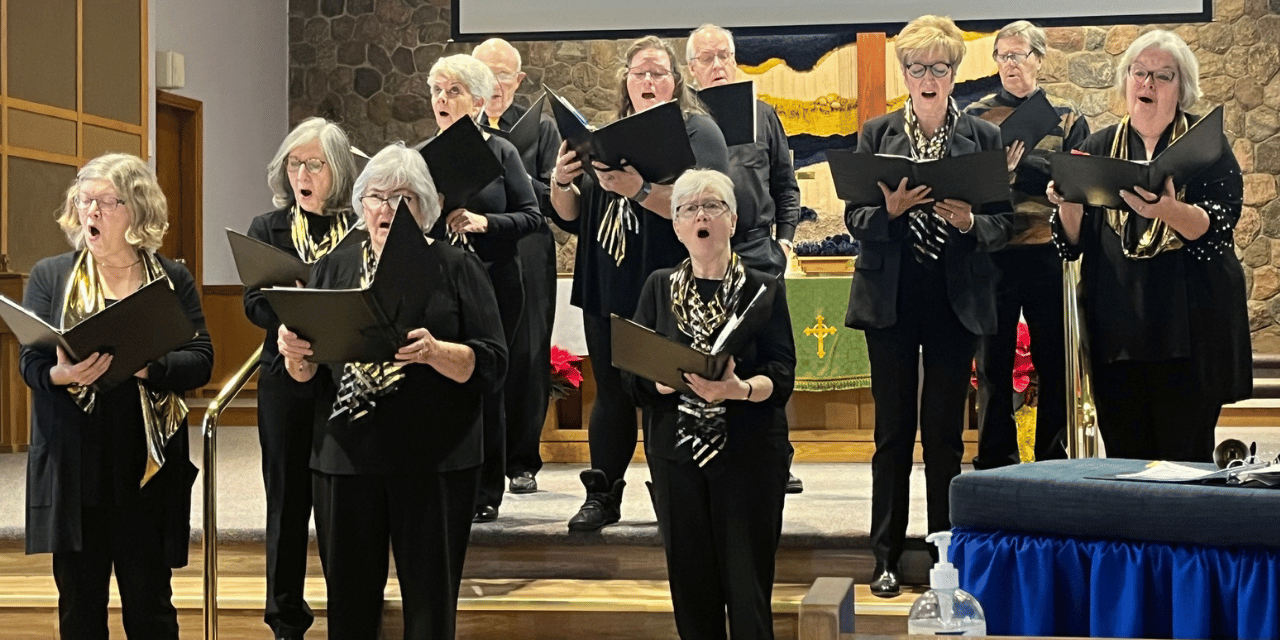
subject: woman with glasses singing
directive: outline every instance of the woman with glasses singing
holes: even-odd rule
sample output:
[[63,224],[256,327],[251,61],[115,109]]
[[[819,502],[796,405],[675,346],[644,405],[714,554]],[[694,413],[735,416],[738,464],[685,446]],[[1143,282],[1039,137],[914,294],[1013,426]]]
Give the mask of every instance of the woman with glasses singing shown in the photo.
[[94,353],[75,363],[61,348],[23,347],[19,369],[32,394],[31,444],[27,461],[26,552],[53,554],[52,567],[58,590],[59,633],[63,639],[107,639],[109,584],[114,571],[122,606],[123,626],[128,637],[178,640],[178,615],[172,603],[171,569],[186,566],[189,543],[191,488],[197,471],[188,458],[187,408],[181,394],[209,382],[214,356],[195,280],[183,265],[157,254],[168,226],[166,200],[153,173],[141,159],[127,154],[108,154],[89,161],[77,174],[56,217],[74,251],[39,261],[32,269],[22,304],[50,325],[66,330],[157,279],[167,280],[197,332],[189,342],[138,370],[130,381],[106,389],[93,386],[112,363],[110,353]]
[[[484,268],[474,254],[430,238],[417,280],[392,285],[429,291],[425,308],[401,310],[399,322],[418,327],[406,332],[405,343],[392,362],[319,365],[307,361],[311,345],[283,326],[278,331],[279,349],[289,375],[297,382],[315,381],[320,413],[312,458],[317,534],[327,588],[329,637],[355,640],[374,640],[380,633],[390,545],[403,600],[404,636],[407,640],[447,640],[454,637],[456,604],[472,520],[482,454],[482,407],[485,396],[500,385],[506,369],[506,350],[496,302]],[[356,180],[350,203],[362,211],[367,240],[345,243],[315,264],[312,287],[326,289],[354,289],[371,283],[401,200],[419,228],[429,228],[441,215],[437,193],[422,156],[398,143],[379,151]]]
[[[533,346],[515,338],[525,306],[523,276],[518,253],[518,241],[537,230],[543,223],[533,186],[517,150],[508,140],[485,133],[486,143],[504,167],[503,174],[469,199],[463,208],[444,212],[428,232],[430,236],[476,253],[486,265],[496,296],[509,351],[514,347],[527,350]],[[476,126],[473,119],[483,112],[484,105],[494,92],[495,78],[486,65],[470,55],[456,54],[439,59],[428,73],[433,108],[437,125],[441,131],[453,126]],[[485,403],[485,462],[474,516],[476,522],[490,522],[497,519],[505,488],[506,434],[506,394],[497,389]],[[524,362],[530,356],[525,351],[512,355],[512,360]]]
[[[988,252],[1001,248],[1011,236],[1011,213],[996,213],[996,207],[980,211],[962,200],[933,200],[928,184],[909,187],[905,178],[897,185],[880,184],[885,203],[878,206],[845,208],[846,226],[863,247],[855,265],[846,325],[865,330],[876,414],[873,457],[871,545],[877,562],[871,592],[886,598],[900,593],[899,563],[907,526],[909,484],[917,422],[923,446],[930,532],[950,529],[948,484],[960,471],[965,404],[973,358],[981,335],[995,333],[996,321],[993,265]],[[959,111],[951,95],[955,85],[955,71],[966,51],[963,34],[948,17],[924,16],[909,23],[898,35],[896,50],[909,93],[907,104],[900,110],[867,122],[859,136],[857,152],[900,155],[925,160],[1002,148],[998,127]],[[923,391],[919,378],[923,359]]]
[[643,288],[633,320],[699,351],[710,352],[733,314],[744,318],[728,337],[724,348],[732,355],[720,380],[709,380],[692,373],[684,377],[693,392],[681,394],[666,385],[626,375],[638,403],[644,407],[645,452],[652,478],[652,493],[666,554],[677,627],[681,638],[724,638],[726,611],[732,638],[772,639],[771,595],[791,449],[786,422],[775,419],[775,412],[785,406],[793,389],[796,358],[785,292],[776,278],[746,266],[729,244],[738,221],[733,183],[724,173],[690,169],[674,183],[671,196],[674,232],[690,256],[677,266],[652,273]]
[[[567,526],[574,531],[592,531],[619,521],[624,476],[637,444],[636,406],[624,389],[620,371],[612,366],[610,314],[632,317],[644,281],[655,270],[675,266],[688,254],[672,232],[671,185],[653,184],[630,166],[616,171],[596,162],[594,175],[585,173],[579,156],[563,142],[553,175],[552,204],[560,227],[579,236],[571,302],[583,310],[584,331],[598,393],[589,421],[589,443],[592,468],[580,474],[588,497]],[[698,167],[728,172],[727,147],[720,129],[710,117],[702,113],[685,82],[672,46],[650,35],[632,43],[619,74],[619,119],[670,101],[679,103],[685,115],[685,125]]]
[[[264,619],[277,638],[301,639],[315,618],[303,595],[312,504],[310,461],[315,400],[311,387],[294,383],[285,372],[276,348],[276,331],[280,323],[265,296],[256,288],[246,288],[243,301],[248,319],[265,330],[258,382],[258,432],[262,453],[262,466],[267,505],[266,540],[266,599]],[[255,217],[247,235],[283,250],[313,264],[338,245],[359,221],[347,200],[356,171],[346,133],[336,124],[315,116],[297,125],[281,143],[266,172],[276,210]]]
[[[1241,170],[1224,134],[1218,159],[1177,189],[1169,179],[1158,194],[1136,187],[1121,192],[1125,207],[1110,209],[1065,202],[1052,181],[1045,192],[1057,209],[1053,238],[1065,259],[1082,259],[1083,309],[1088,335],[1098,422],[1109,457],[1209,462],[1213,459],[1214,431],[1222,405],[1252,395],[1252,360],[1243,269],[1233,250],[1233,230],[1241,213],[1243,189]],[[1086,153],[1140,161],[1153,158],[1200,119],[1186,112],[1200,97],[1197,58],[1176,34],[1158,29],[1138,37],[1119,60],[1116,85],[1128,110],[1122,121],[1090,136],[1081,148]]]

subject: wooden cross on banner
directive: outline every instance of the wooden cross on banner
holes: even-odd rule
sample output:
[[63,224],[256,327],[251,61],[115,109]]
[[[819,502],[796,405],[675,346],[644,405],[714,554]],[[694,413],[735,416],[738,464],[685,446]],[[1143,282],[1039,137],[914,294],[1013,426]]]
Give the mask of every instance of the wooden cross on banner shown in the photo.
[[805,328],[804,333],[808,336],[816,336],[818,341],[817,354],[819,358],[825,358],[824,340],[826,336],[837,333],[837,328],[825,325],[825,320],[823,315],[820,314],[816,316],[816,326]]
[[857,37],[857,82],[858,86],[857,107],[858,131],[864,123],[886,113],[886,34],[882,32],[859,33]]

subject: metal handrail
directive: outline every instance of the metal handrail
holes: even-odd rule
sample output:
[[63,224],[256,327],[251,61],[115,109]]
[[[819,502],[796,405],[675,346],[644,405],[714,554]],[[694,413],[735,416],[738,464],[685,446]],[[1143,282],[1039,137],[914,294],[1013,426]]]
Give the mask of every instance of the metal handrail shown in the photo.
[[217,634],[217,474],[216,428],[221,413],[257,370],[262,351],[260,344],[253,354],[224,385],[206,409],[203,420],[203,559],[204,565],[203,580],[204,634],[205,640],[216,640]]

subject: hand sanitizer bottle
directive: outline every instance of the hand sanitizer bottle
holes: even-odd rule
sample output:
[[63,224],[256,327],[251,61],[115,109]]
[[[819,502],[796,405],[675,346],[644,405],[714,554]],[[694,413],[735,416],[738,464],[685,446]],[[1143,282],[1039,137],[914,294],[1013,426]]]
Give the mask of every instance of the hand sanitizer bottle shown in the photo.
[[958,587],[958,572],[954,565],[948,561],[948,550],[951,540],[951,533],[947,531],[933,533],[926,537],[927,541],[936,544],[939,550],[939,560],[930,572],[930,590],[919,597],[912,606],[907,623],[907,633],[911,635],[967,635],[986,636],[985,618],[982,607],[974,596]]

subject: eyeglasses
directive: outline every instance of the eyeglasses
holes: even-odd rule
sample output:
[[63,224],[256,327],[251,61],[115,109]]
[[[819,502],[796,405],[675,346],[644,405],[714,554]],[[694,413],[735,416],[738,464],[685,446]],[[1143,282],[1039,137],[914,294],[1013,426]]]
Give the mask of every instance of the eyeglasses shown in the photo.
[[705,212],[708,217],[712,218],[716,218],[724,214],[730,210],[727,203],[721,200],[712,200],[702,203],[692,203],[680,205],[676,208],[677,217],[683,219],[690,219],[694,218],[701,212]]
[[628,72],[632,79],[638,82],[642,82],[647,78],[651,78],[653,82],[660,82],[672,76],[672,71],[659,70],[655,71],[648,71],[632,70]]
[[1154,82],[1161,84],[1168,84],[1173,82],[1176,77],[1176,72],[1172,70],[1165,70],[1149,71],[1136,66],[1129,67],[1129,75],[1140,84],[1145,84],[1149,77],[1154,79]]
[[719,50],[721,51],[710,52],[712,51],[704,52],[693,59],[705,66],[711,66],[717,59],[722,63],[726,63],[730,60],[734,59],[735,53],[728,50]]
[[299,168],[305,166],[307,170],[310,174],[319,174],[327,163],[323,160],[316,158],[312,158],[304,161],[293,157],[288,157],[286,166],[289,173],[294,173],[298,172]]
[[951,72],[952,66],[950,63],[942,62],[939,62],[928,65],[921,63],[913,63],[906,66],[907,74],[914,78],[920,78],[924,77],[927,70],[934,78],[941,78],[946,76]]
[[117,206],[126,204],[123,200],[109,196],[94,198],[88,198],[84,196],[78,196],[74,199],[73,203],[79,212],[84,212],[90,209],[91,205],[96,202],[99,211],[104,214],[108,214],[114,211]]
[[[362,204],[367,210],[374,211],[378,210],[383,205],[393,209],[397,207],[401,199],[407,204],[412,204],[414,197],[410,194],[395,194],[384,196],[373,194],[369,194],[360,198]],[[393,201],[395,201],[395,206],[392,205]]]
[[1019,65],[1026,61],[1032,54],[1031,52],[1022,53],[1014,52],[1002,54],[993,54],[993,59],[998,63],[1011,63],[1015,65]]
[[495,77],[498,83],[503,84],[507,84],[515,81],[518,76],[518,73],[507,73],[503,73],[495,74]]

